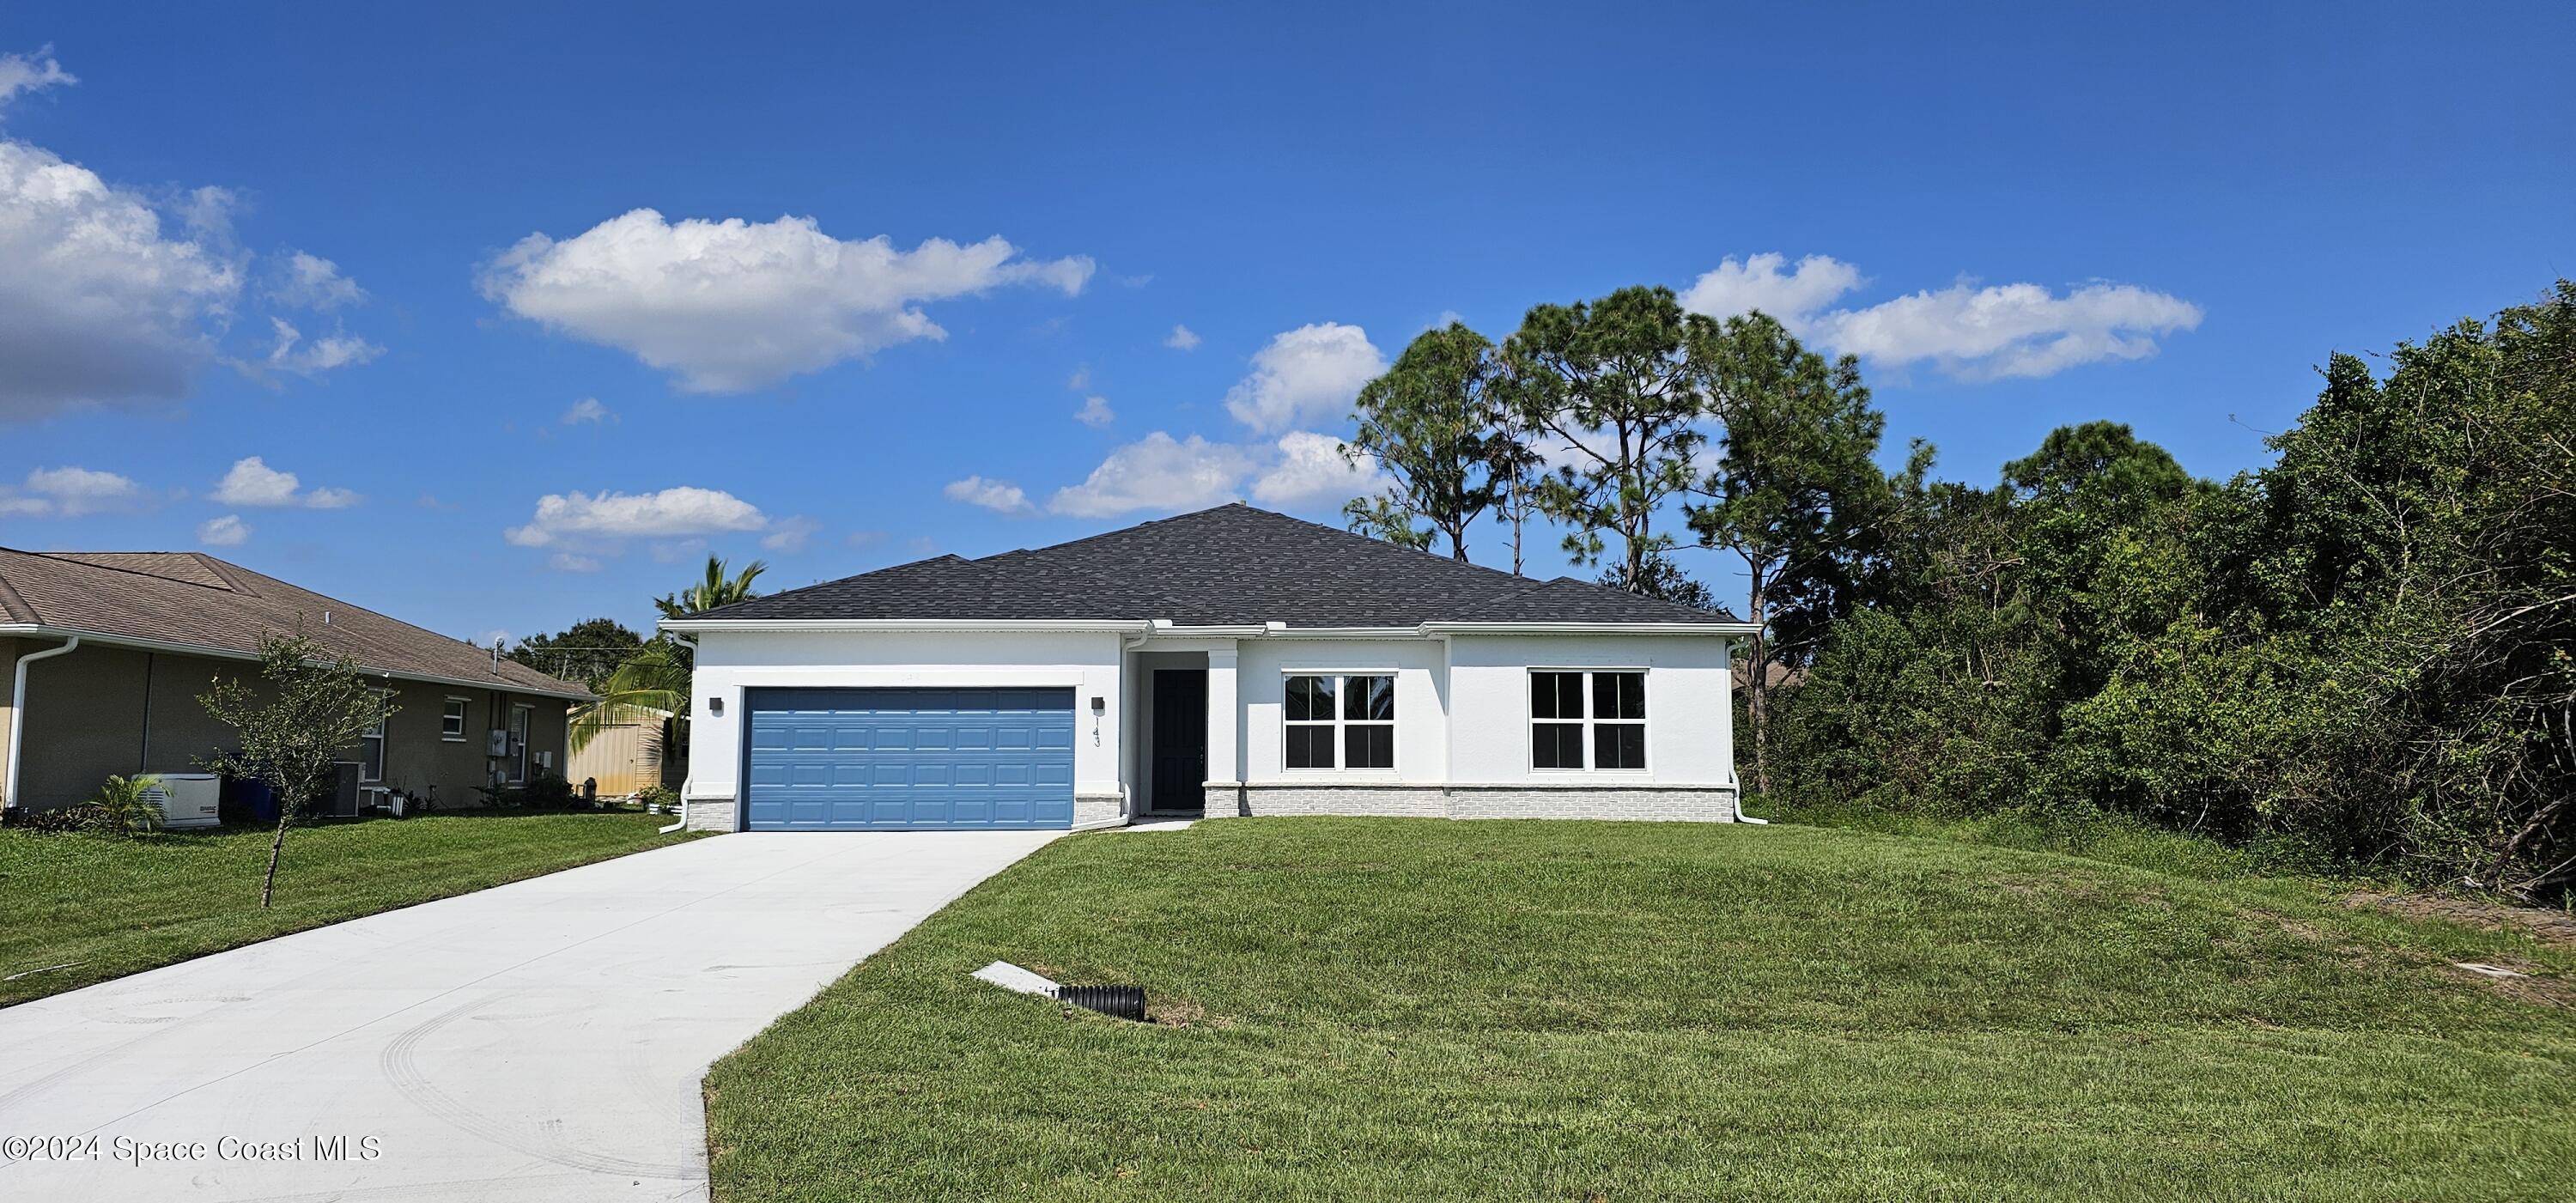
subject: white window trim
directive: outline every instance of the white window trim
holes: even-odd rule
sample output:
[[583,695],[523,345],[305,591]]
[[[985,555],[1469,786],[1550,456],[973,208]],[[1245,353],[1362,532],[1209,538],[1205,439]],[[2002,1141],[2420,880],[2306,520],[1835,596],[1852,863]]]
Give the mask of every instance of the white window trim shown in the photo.
[[[1280,773],[1290,777],[1328,777],[1348,779],[1393,779],[1398,775],[1393,763],[1385,767],[1349,768],[1342,763],[1347,759],[1346,726],[1382,726],[1390,731],[1390,760],[1394,759],[1398,719],[1346,719],[1343,703],[1349,678],[1386,677],[1389,681],[1391,703],[1400,702],[1393,696],[1400,674],[1393,668],[1342,669],[1283,666],[1281,670]],[[1297,677],[1328,677],[1336,681],[1331,720],[1291,720],[1286,717],[1285,696],[1286,680]],[[1296,727],[1331,727],[1334,765],[1319,767],[1292,767],[1287,764],[1288,731]]]
[[[1624,665],[1574,666],[1532,666],[1526,667],[1522,696],[1524,715],[1522,739],[1525,767],[1534,776],[1592,776],[1638,778],[1651,776],[1654,756],[1650,725],[1656,710],[1653,673],[1648,667]],[[1529,702],[1534,675],[1545,673],[1579,673],[1584,677],[1580,693],[1584,708],[1581,743],[1585,765],[1576,768],[1538,766],[1536,762],[1535,726],[1540,723],[1569,723],[1577,720],[1538,718]],[[1640,675],[1647,715],[1646,719],[1595,719],[1591,675],[1597,673],[1632,673]],[[1645,764],[1639,768],[1595,768],[1595,725],[1638,726],[1644,734]]]
[[[360,783],[382,783],[387,778],[390,766],[389,720],[381,717],[376,724],[361,734],[359,762],[361,770]],[[376,744],[375,758],[376,772],[373,777],[366,774],[367,757],[364,746],[371,741]],[[380,700],[389,703],[393,694],[391,690],[378,690]]]
[[[460,743],[468,742],[471,724],[470,715],[471,698],[454,695],[448,695],[443,698],[441,717],[441,742]],[[458,730],[453,734],[446,733],[446,704],[459,704],[462,708],[458,714]]]
[[[505,785],[524,785],[529,781],[532,757],[529,747],[533,734],[533,705],[514,703],[509,705],[505,720],[504,731],[516,738],[516,746],[510,750],[505,771]],[[527,716],[526,722],[514,730],[512,726],[522,714]]]

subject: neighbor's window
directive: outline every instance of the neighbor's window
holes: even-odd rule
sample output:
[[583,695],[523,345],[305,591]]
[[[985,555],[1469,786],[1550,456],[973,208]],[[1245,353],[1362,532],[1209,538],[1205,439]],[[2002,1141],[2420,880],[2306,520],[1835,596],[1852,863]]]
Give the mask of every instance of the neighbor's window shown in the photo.
[[448,742],[464,742],[466,738],[468,699],[450,697],[445,699],[441,719],[441,737]]
[[1286,680],[1284,762],[1288,769],[1392,769],[1393,763],[1394,709],[1393,676],[1357,674],[1290,675]]
[[1530,673],[1532,764],[1535,769],[1645,769],[1645,674],[1640,671],[1595,671],[1545,670]]
[[380,782],[385,778],[386,728],[382,720],[361,734],[360,748],[361,780],[365,782]]

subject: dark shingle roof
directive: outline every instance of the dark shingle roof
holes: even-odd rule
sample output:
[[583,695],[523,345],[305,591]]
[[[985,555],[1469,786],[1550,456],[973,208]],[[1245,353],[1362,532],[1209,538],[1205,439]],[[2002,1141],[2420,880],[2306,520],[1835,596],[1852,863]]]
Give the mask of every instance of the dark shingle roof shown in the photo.
[[1404,627],[1439,621],[1649,623],[1734,621],[1729,617],[1563,577],[1543,583],[1235,503],[1046,547],[968,560],[948,555],[754,599],[696,616],[704,620],[909,619],[1168,621],[1183,625],[1285,623],[1293,627]]
[[201,553],[35,553],[0,548],[0,625],[36,625],[56,630],[255,655],[263,634],[302,632],[374,672],[490,685],[494,688],[572,697],[588,696],[582,688],[506,659],[495,673],[490,651],[312,592]]

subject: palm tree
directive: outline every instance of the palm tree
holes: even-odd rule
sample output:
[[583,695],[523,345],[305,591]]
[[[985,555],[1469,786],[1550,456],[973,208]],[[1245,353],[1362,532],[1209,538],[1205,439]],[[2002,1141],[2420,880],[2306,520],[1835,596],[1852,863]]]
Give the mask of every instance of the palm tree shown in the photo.
[[680,593],[659,598],[655,604],[664,619],[677,619],[757,596],[751,586],[766,568],[765,562],[753,561],[737,575],[727,578],[727,561],[710,555],[702,582]]
[[[659,760],[670,743],[678,742],[680,727],[687,719],[693,658],[687,646],[659,634],[629,655],[601,685],[596,700],[573,711],[569,735],[572,750],[579,751],[610,727],[667,717],[666,734],[649,741],[650,752]],[[703,581],[683,591],[656,599],[655,604],[664,618],[677,619],[757,596],[752,585],[767,566],[756,560],[729,577],[726,561],[710,556]]]
[[158,778],[147,774],[133,777],[110,776],[85,804],[92,824],[96,829],[132,837],[151,833],[161,827],[164,817],[160,804],[149,797],[149,793],[158,783]]

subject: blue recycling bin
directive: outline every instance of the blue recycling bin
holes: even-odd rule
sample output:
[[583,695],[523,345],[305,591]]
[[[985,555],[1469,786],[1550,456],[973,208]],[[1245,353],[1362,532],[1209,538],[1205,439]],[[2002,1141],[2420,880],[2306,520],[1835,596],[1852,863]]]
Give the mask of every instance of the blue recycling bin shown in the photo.
[[263,824],[273,824],[278,816],[276,793],[266,781],[257,779],[235,779],[236,803],[253,821]]

